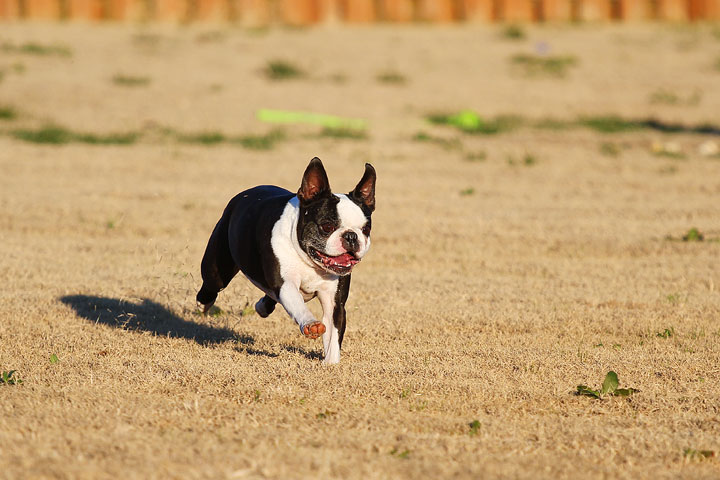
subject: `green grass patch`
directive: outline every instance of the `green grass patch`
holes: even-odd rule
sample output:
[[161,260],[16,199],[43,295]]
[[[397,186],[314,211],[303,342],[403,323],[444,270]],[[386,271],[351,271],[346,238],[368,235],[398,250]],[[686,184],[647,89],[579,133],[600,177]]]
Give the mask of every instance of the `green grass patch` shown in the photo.
[[281,130],[273,130],[265,134],[257,135],[246,135],[237,137],[231,140],[232,142],[237,143],[248,149],[259,150],[271,150],[281,141],[285,139],[285,133]]
[[376,80],[381,83],[395,85],[402,85],[407,84],[408,80],[406,76],[398,72],[394,71],[386,71],[380,73],[376,76]]
[[186,143],[208,145],[215,145],[227,141],[227,137],[220,132],[199,132],[201,133],[189,134],[178,134],[177,138],[179,142]]
[[524,74],[528,76],[546,76],[558,78],[565,77],[570,67],[576,66],[578,62],[576,58],[572,56],[551,56],[523,54],[518,54],[511,57],[511,63],[515,66],[521,68]]
[[10,132],[11,136],[19,140],[31,143],[42,144],[52,144],[83,143],[101,145],[129,145],[134,143],[139,139],[140,135],[136,133],[115,133],[103,135],[88,133],[79,133],[71,131],[63,127],[52,125],[48,125],[35,129],[17,129]]
[[505,39],[512,40],[524,40],[527,36],[525,30],[519,25],[515,24],[511,24],[504,27],[501,32],[501,37]]
[[128,87],[142,87],[150,85],[151,81],[150,77],[142,76],[134,76],[121,74],[117,74],[112,77],[112,83],[119,86]]
[[474,420],[468,424],[469,428],[469,435],[472,436],[477,436],[480,430],[481,425],[479,421],[480,420]]
[[18,115],[16,109],[12,107],[8,106],[0,106],[0,120],[5,120],[7,121],[16,119]]
[[357,140],[364,140],[368,139],[368,135],[366,130],[362,129],[340,128],[329,128],[329,127],[321,130],[318,136],[326,138],[346,139]]
[[475,192],[475,188],[471,187],[469,187],[467,188],[462,190],[458,193],[462,196],[469,196],[474,194]]
[[602,116],[591,116],[581,117],[578,121],[579,124],[583,126],[602,133],[614,133],[636,131],[645,128],[644,123],[636,120],[628,120],[616,115],[606,115]]
[[41,56],[55,56],[68,57],[72,56],[72,50],[66,46],[42,44],[34,42],[29,42],[21,44],[3,43],[0,47],[1,52]]
[[285,80],[302,78],[306,76],[306,73],[301,69],[288,61],[280,60],[273,60],[268,62],[264,70],[264,73],[266,77],[272,80]]

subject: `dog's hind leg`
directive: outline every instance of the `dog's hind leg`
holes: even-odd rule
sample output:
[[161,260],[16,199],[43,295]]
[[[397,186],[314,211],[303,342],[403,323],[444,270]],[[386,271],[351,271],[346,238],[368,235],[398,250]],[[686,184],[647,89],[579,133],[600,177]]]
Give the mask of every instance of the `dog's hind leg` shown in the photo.
[[235,263],[230,252],[228,236],[228,229],[229,213],[225,212],[213,231],[201,263],[201,271],[203,283],[196,297],[200,309],[206,315],[214,303],[219,292],[226,287],[235,275],[239,272],[239,268]]
[[268,296],[266,295],[255,304],[255,309],[260,317],[265,318],[269,316],[274,310],[277,302]]

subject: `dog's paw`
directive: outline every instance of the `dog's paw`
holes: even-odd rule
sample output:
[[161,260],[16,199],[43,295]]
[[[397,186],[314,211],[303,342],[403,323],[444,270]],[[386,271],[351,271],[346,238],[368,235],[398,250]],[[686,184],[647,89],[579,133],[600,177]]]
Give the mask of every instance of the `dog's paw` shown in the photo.
[[315,339],[322,335],[326,331],[326,327],[321,322],[315,321],[301,326],[301,331],[304,336],[311,339]]
[[267,317],[273,312],[275,308],[276,302],[266,296],[260,299],[255,305],[255,310],[258,315],[263,318]]
[[214,304],[214,301],[208,304],[202,304],[201,302],[197,302],[197,306],[199,311],[203,316],[207,316],[208,313]]

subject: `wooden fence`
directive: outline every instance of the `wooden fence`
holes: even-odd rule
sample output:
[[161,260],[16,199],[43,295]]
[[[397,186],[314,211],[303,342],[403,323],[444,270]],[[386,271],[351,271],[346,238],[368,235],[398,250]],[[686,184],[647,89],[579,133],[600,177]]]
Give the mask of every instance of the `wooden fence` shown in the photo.
[[0,21],[17,20],[97,20],[134,21],[149,20],[182,22],[205,21],[229,21],[251,26],[282,24],[300,26],[336,22],[359,23],[384,22],[523,22],[582,21],[634,21],[655,20],[678,21],[720,21],[720,0],[0,0]]

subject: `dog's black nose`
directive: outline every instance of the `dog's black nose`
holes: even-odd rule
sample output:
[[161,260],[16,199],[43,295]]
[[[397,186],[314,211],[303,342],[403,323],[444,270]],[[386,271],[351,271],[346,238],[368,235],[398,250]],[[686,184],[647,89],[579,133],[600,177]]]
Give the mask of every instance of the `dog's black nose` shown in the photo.
[[341,239],[342,237],[342,246],[349,252],[355,252],[358,250],[359,246],[358,238],[357,234],[353,231],[348,230],[342,234]]

